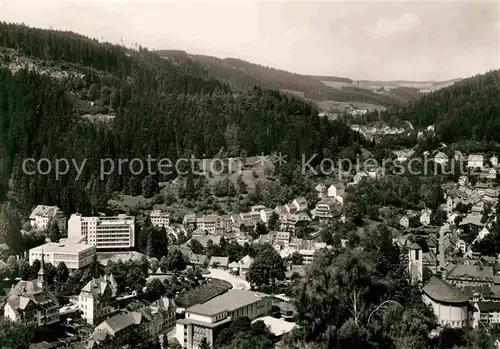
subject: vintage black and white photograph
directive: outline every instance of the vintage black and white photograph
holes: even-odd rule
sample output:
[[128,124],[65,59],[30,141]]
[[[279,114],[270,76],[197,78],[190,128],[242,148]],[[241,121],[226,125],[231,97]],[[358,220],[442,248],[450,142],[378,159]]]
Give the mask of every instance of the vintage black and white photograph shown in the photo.
[[0,0],[0,349],[500,349],[500,0]]

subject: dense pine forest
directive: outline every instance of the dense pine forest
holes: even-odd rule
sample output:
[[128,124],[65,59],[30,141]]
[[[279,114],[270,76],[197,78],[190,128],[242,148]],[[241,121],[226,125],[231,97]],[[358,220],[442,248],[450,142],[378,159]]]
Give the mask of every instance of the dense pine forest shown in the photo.
[[448,87],[426,95],[405,107],[400,107],[385,113],[384,118],[411,121],[415,127],[424,127],[435,124],[436,136],[439,141],[449,143],[465,140],[475,140],[480,142],[497,141],[500,134],[500,70],[494,70],[482,75],[479,75],[462,80]]
[[[111,176],[105,181],[99,181],[99,160],[105,158],[168,158],[174,161],[183,156],[211,157],[222,152],[230,157],[282,151],[290,159],[300,160],[300,154],[322,154],[325,146],[333,150],[363,140],[343,123],[321,119],[313,106],[273,90],[264,90],[257,87],[235,91],[227,84],[210,77],[201,65],[188,59],[182,62],[166,60],[142,47],[135,50],[100,42],[69,32],[35,29],[22,25],[0,23],[0,151],[1,155],[0,178],[0,200],[8,200],[22,208],[29,208],[38,203],[57,204],[66,212],[89,212],[111,193],[123,190],[138,180],[127,173]],[[77,182],[74,175],[68,175],[57,180],[52,176],[31,176],[23,174],[22,165],[25,158],[65,158],[79,162],[88,159],[82,175]]]

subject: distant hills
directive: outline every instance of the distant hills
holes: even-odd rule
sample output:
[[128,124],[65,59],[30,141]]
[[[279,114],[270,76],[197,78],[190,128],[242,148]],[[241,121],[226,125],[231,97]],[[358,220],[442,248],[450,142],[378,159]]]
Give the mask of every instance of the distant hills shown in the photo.
[[[256,87],[240,91],[213,76],[205,66],[186,57],[181,51],[170,51],[171,59],[164,59],[144,48],[133,50],[88,38],[72,32],[40,29],[0,22],[0,164],[0,203],[7,200],[20,209],[28,210],[37,203],[56,204],[65,212],[106,212],[107,202],[115,192],[150,197],[157,194],[159,181],[169,181],[179,174],[176,160],[194,157],[234,157],[281,152],[291,161],[300,159],[301,154],[321,154],[327,144],[334,153],[365,141],[343,122],[332,122],[320,117],[317,108],[303,100],[272,90]],[[144,168],[137,173],[116,168],[109,176],[99,178],[100,159],[169,159],[174,166],[161,175],[153,168],[154,174]],[[75,170],[60,178],[38,174],[30,175],[23,168],[25,158],[70,159],[76,163],[86,162],[77,180]],[[197,195],[193,176],[188,176],[185,197],[191,198]],[[252,78],[255,73],[245,74],[240,75]],[[322,85],[311,78],[311,84]]]
[[[403,105],[418,98],[424,93],[448,86],[459,79],[442,82],[384,81],[370,81],[366,80],[356,81],[346,77],[302,75],[233,58],[219,58],[210,56],[190,54],[181,50],[157,50],[156,53],[165,58],[180,61],[190,59],[197,61],[206,67],[208,72],[218,79],[225,81],[234,87],[241,89],[258,85],[265,88],[278,90],[318,102],[331,101],[335,102],[352,103],[354,108],[358,107],[358,103],[363,103],[362,108],[374,109],[375,106]],[[331,104],[318,103],[319,109],[327,110]]]
[[467,78],[457,82],[452,85],[427,94],[403,107],[396,108],[386,112],[385,119],[406,120],[410,122],[417,128],[424,128],[430,125],[434,125],[437,139],[442,142],[451,143],[466,140],[475,140],[481,142],[497,141],[500,134],[500,70],[495,70],[487,73]]

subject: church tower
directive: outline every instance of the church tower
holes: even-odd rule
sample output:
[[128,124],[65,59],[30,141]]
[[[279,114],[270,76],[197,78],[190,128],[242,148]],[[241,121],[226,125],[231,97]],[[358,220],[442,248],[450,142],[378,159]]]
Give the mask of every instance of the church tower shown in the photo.
[[408,271],[410,276],[413,283],[421,283],[423,280],[423,266],[422,249],[417,243],[413,243],[409,248],[408,253]]
[[38,286],[43,290],[45,291],[46,289],[47,284],[45,279],[44,266],[44,254],[42,249],[41,254],[41,263],[37,278],[37,286]]

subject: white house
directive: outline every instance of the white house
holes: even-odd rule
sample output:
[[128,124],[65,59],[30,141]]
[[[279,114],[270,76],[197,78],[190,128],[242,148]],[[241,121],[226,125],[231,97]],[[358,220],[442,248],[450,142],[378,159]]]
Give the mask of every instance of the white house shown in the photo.
[[267,224],[270,218],[274,211],[274,210],[267,208],[260,210],[260,217],[262,221],[263,222]]
[[152,225],[156,227],[168,227],[170,223],[170,213],[165,211],[159,210],[154,210],[150,213],[150,217]]
[[461,239],[458,239],[456,242],[455,250],[462,252],[464,254],[465,254],[467,249],[467,245],[465,241]]
[[315,189],[317,193],[319,198],[321,199],[324,195],[325,189],[326,191],[326,186],[323,184],[321,183],[317,185],[316,184]]
[[64,215],[62,211],[56,206],[37,205],[33,210],[29,218],[31,227],[36,230],[44,230],[48,228],[49,224],[52,220],[63,219]]
[[361,171],[357,173],[354,175],[353,182],[353,184],[357,184],[364,178],[369,176],[365,171]]
[[458,182],[460,186],[464,186],[467,185],[468,181],[468,180],[467,176],[463,175],[459,177]]
[[446,209],[448,214],[450,214],[453,210],[454,207],[453,202],[453,198],[450,196],[447,197],[446,205]]
[[493,181],[496,179],[497,175],[497,170],[494,168],[487,168],[485,169],[484,169],[480,176],[485,179]]
[[426,225],[430,225],[431,216],[432,212],[433,211],[429,209],[425,209],[423,210],[422,210],[420,218],[420,223],[425,226]]
[[470,154],[467,159],[467,167],[470,168],[482,168],[484,163],[484,156],[481,154]]
[[120,309],[115,303],[117,292],[117,284],[112,274],[108,276],[105,275],[97,279],[90,280],[82,289],[78,298],[78,306],[82,313],[82,317],[91,325],[98,323],[104,318],[110,314]]
[[306,211],[308,208],[308,204],[307,200],[303,197],[299,197],[295,199],[294,200],[292,203],[296,208],[297,212],[299,212]]
[[343,204],[344,200],[345,191],[345,187],[342,183],[338,182],[338,183],[333,184],[328,188],[327,195],[328,197],[333,198],[339,202],[339,203]]
[[491,166],[497,167],[498,165],[498,157],[496,155],[492,155],[494,156],[490,157],[490,163],[493,165]]
[[448,162],[448,157],[445,153],[441,152],[438,152],[434,157],[434,162],[441,164],[444,164]]

